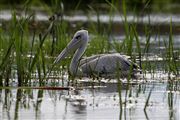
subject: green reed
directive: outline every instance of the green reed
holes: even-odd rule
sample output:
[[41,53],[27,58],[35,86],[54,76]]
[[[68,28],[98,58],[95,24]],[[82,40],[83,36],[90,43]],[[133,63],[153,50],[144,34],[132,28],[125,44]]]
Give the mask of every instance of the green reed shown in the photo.
[[[22,40],[23,38],[23,29],[22,31],[23,25],[23,21],[19,22],[18,22],[16,17],[14,13],[13,12],[13,17],[11,23],[11,27],[12,27],[10,31],[9,41],[10,41],[9,47],[5,53],[6,53],[1,63],[1,72],[3,73],[4,69],[6,72],[6,68],[8,68],[10,67],[6,67],[10,64],[6,61],[12,60],[15,56],[16,65],[17,69],[18,82],[18,85],[21,85],[23,79],[23,75],[25,74],[22,74],[24,70],[23,65],[23,60],[21,56],[23,55],[23,44],[22,46],[23,42]],[[15,49],[15,53],[13,52]],[[10,70],[11,68],[12,67],[11,65]],[[9,72],[9,74],[8,77],[10,74]],[[7,60],[8,59],[10,60]],[[6,62],[8,63],[5,63]]]
[[172,72],[176,75],[180,74],[178,72],[177,64],[176,63],[176,59],[174,53],[173,40],[172,25],[172,19],[170,23],[170,27],[169,30],[170,28],[169,32],[170,30],[169,36],[169,40],[167,53],[168,59],[169,72]]
[[[39,37],[40,43],[39,41],[39,46],[35,48],[34,46],[35,40],[35,32],[34,32],[31,46],[29,46],[30,40],[31,42],[29,35],[29,27],[30,19],[34,16],[32,15],[26,15],[27,17],[17,17],[14,10],[13,10],[12,15],[12,19],[10,23],[9,30],[8,32],[2,30],[1,34],[1,50],[4,50],[1,54],[0,67],[1,85],[3,84],[2,80],[3,81],[7,84],[4,85],[8,86],[7,82],[11,79],[11,75],[15,73],[16,75],[17,73],[18,86],[22,86],[25,82],[27,85],[28,80],[31,79],[31,73],[33,72],[33,68],[34,66],[37,62],[38,61],[38,65],[42,63],[43,74],[44,73],[45,75],[45,63],[44,56],[45,56],[41,50],[44,41],[48,33],[44,33],[46,34],[42,37]],[[34,51],[37,51],[35,55],[35,57],[32,57]],[[27,54],[28,56],[30,51],[30,59],[27,58]],[[15,69],[17,71],[14,71],[14,67]],[[38,57],[39,61],[37,60]],[[40,68],[36,69],[39,70],[39,69]]]
[[15,39],[14,45],[15,51],[15,57],[17,68],[18,83],[20,87],[23,83],[23,82],[25,75],[24,77],[25,73],[24,75],[25,72],[24,71],[25,61],[23,60],[24,58],[22,57],[24,53],[25,49],[23,48],[25,47],[23,39],[24,39],[24,35],[23,35],[24,33],[27,22],[26,23],[25,19],[22,19],[18,21],[14,13],[13,15],[14,31],[12,37],[14,39]]
[[[11,40],[8,46],[6,47],[8,48],[0,48],[3,49],[5,51],[3,55],[2,54],[2,58],[0,66],[0,81],[2,86],[3,84],[3,79],[6,78],[8,78],[9,74],[10,73],[5,71],[10,71],[12,63],[11,65],[12,62],[11,57],[12,48],[14,43],[14,39],[12,40]],[[3,38],[2,37],[1,41],[5,40]],[[5,82],[10,81],[7,79],[6,80]]]
[[98,54],[107,53],[108,51],[108,47],[109,45],[107,36],[103,36],[97,35],[95,37],[90,40],[87,50],[85,54],[88,56],[92,55],[93,54]]
[[148,97],[145,103],[144,107],[144,111],[146,111],[146,109],[149,105],[149,101],[153,90],[154,89],[154,85],[153,85],[149,92]]

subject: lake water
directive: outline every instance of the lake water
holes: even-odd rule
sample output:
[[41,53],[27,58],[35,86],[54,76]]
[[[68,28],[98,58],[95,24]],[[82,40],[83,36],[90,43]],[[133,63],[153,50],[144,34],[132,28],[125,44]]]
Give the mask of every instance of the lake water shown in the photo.
[[[136,84],[132,84],[129,90],[126,90],[127,85],[125,84],[122,85],[123,88],[121,92],[121,99],[119,98],[119,94],[116,80],[107,82],[107,80],[103,79],[99,82],[95,83],[95,80],[93,86],[91,82],[88,82],[93,80],[86,78],[80,80],[79,85],[85,87],[84,89],[67,91],[63,90],[49,90],[27,89],[0,89],[0,118],[4,120],[5,119],[17,119],[21,120],[28,119],[61,119],[66,120],[73,119],[71,120],[98,119],[124,119],[131,120],[129,119],[137,120],[144,119],[163,120],[167,120],[171,119],[176,120],[180,119],[180,89],[178,85],[172,89],[168,86],[167,80],[168,80],[166,75],[161,73],[155,74],[155,78],[151,78],[149,73],[147,77]],[[145,105],[147,100],[150,93],[150,99],[149,99],[147,108],[144,110]],[[55,84],[61,84],[61,80]],[[179,84],[179,81],[176,82]]]

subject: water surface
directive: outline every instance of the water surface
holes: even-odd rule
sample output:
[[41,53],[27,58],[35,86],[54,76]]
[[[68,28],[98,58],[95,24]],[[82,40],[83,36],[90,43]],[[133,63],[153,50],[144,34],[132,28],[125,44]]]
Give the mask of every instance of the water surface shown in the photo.
[[[117,87],[117,83],[111,82],[106,83],[101,81],[101,88],[91,88],[92,86],[88,88],[82,90],[68,91],[48,90],[26,89],[1,89],[0,94],[0,118],[3,119],[58,119],[71,119],[75,120],[93,119],[120,119],[118,118],[138,120],[142,119],[165,120],[173,119],[176,120],[180,119],[180,93],[177,89],[173,91],[169,90],[167,82],[156,79],[152,80],[148,82],[144,82],[140,84],[134,85],[127,91],[126,90],[126,85],[124,85],[121,94],[122,98],[121,98],[123,106],[121,107],[120,103],[119,94]],[[151,89],[152,91],[147,108],[143,110]],[[82,83],[87,87],[88,84],[86,80],[86,86],[84,82]],[[126,91],[128,96],[126,97]],[[121,110],[122,107],[122,113],[120,112]]]

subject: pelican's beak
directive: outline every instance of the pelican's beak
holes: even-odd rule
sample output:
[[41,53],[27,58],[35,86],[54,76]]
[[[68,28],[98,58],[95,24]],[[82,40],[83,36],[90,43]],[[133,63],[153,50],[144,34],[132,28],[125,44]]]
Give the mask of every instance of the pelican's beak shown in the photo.
[[66,47],[65,49],[64,47],[64,49],[58,56],[54,62],[54,64],[58,63],[59,62],[63,59],[69,54],[73,52],[79,48],[80,46],[81,40],[79,39],[73,38],[70,42]]

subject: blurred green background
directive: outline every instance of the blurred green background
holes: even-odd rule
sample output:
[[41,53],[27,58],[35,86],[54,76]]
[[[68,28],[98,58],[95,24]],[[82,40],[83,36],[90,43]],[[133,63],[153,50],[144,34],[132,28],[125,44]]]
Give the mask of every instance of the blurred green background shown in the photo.
[[[1,8],[3,7],[7,8],[8,7],[13,7],[13,8],[24,4],[26,3],[30,3],[34,6],[38,6],[45,5],[52,7],[55,5],[59,5],[63,3],[65,11],[66,10],[74,10],[74,8],[78,9],[82,9],[84,10],[89,9],[89,5],[90,6],[94,8],[108,9],[108,3],[111,3],[116,6],[117,9],[121,10],[122,6],[122,0],[0,0],[0,4]],[[152,12],[164,12],[164,11],[168,12],[179,13],[180,11],[180,0],[126,0],[126,4],[127,10],[128,11],[138,12],[145,8]]]

